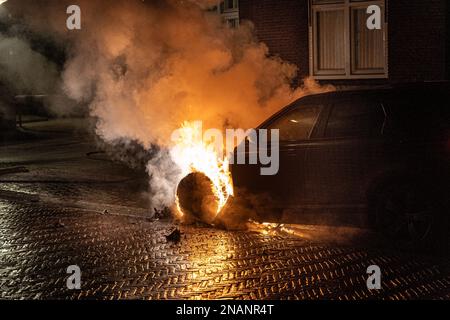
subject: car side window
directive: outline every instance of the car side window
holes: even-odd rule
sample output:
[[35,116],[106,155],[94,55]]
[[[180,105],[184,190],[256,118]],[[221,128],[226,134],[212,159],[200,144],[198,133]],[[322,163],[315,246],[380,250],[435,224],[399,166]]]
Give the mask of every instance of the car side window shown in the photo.
[[267,127],[270,129],[280,129],[280,141],[292,141],[309,139],[323,107],[322,105],[302,105],[284,114]]
[[385,117],[380,103],[372,101],[367,101],[362,99],[350,100],[340,101],[334,104],[327,124],[325,135],[327,137],[364,137],[378,135],[381,131]]
[[429,134],[442,133],[448,132],[450,125],[450,94],[446,92],[437,91],[427,91],[407,92],[399,94],[385,102],[388,109],[389,119],[387,127],[387,131],[391,134],[403,134],[409,137],[423,137]]

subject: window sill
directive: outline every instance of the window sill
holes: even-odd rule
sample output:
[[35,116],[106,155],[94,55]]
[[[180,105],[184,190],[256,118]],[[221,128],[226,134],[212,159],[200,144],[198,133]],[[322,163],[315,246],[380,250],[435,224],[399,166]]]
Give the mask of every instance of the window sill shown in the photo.
[[314,75],[310,76],[314,79],[319,80],[349,80],[368,79],[387,79],[390,77],[386,74],[373,75],[364,75],[361,74],[357,75]]

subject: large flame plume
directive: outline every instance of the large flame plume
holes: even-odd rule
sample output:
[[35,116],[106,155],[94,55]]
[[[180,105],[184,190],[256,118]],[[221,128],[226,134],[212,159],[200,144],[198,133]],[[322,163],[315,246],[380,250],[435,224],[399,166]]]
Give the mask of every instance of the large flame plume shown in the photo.
[[[205,174],[212,182],[213,191],[217,199],[218,206],[216,214],[219,214],[228,201],[229,197],[233,195],[233,184],[229,167],[228,159],[222,155],[216,147],[218,142],[214,141],[205,141],[201,133],[201,122],[184,122],[180,129],[176,130],[175,145],[171,150],[172,157],[177,164],[181,169],[181,176],[187,176],[189,173],[198,172]],[[178,206],[179,213],[183,214],[182,209]]]

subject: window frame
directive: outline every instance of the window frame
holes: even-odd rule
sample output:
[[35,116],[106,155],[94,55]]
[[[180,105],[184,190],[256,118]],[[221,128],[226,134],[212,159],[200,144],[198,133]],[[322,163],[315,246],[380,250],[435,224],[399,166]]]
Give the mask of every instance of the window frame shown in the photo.
[[[226,0],[229,1],[233,1],[233,8],[227,8],[224,1],[218,0],[217,10],[219,14],[225,22],[231,26],[232,26],[231,21],[235,21],[236,24],[232,27],[238,28],[240,24],[239,9],[239,0]],[[223,5],[223,11],[222,8],[222,3]]]
[[[388,51],[389,44],[388,39],[387,2],[389,0],[358,1],[354,2],[350,0],[342,0],[342,3],[335,3],[313,4],[313,0],[309,0],[309,62],[310,76],[318,80],[335,80],[358,79],[385,79],[389,78],[388,58],[389,58]],[[355,28],[353,28],[353,10],[359,8],[366,8],[370,5],[379,5],[382,9],[383,40],[384,46],[383,50],[384,54],[384,66],[382,72],[376,72],[372,70],[360,71],[355,70],[355,43],[354,39],[355,33]],[[344,42],[345,68],[344,73],[338,74],[334,71],[322,70],[318,70],[318,43],[317,13],[325,11],[337,11],[344,10]]]

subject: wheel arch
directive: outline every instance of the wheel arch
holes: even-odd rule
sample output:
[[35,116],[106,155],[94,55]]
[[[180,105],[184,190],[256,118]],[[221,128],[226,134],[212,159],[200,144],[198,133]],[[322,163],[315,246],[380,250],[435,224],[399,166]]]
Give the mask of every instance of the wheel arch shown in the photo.
[[414,183],[422,186],[424,190],[432,195],[438,196],[442,190],[439,190],[440,183],[432,183],[438,181],[436,175],[431,173],[417,170],[393,168],[379,173],[372,179],[367,188],[366,195],[369,226],[374,228],[375,220],[375,208],[380,199],[383,194],[383,191],[389,186],[393,184],[404,183]]

